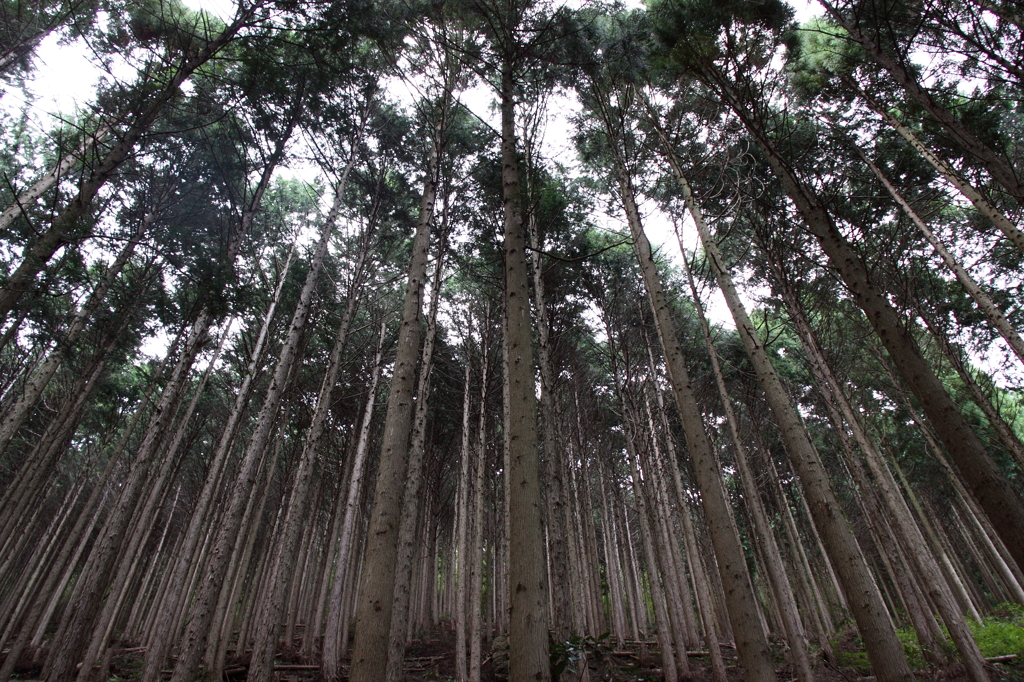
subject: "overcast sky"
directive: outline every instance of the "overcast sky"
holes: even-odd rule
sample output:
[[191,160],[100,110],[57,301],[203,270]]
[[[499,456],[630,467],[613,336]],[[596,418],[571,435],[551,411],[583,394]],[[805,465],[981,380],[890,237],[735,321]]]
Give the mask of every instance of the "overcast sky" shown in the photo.
[[[36,69],[27,87],[35,101],[34,109],[35,123],[41,130],[55,126],[61,116],[73,117],[77,110],[91,105],[96,84],[105,74],[91,57],[88,47],[80,41],[70,45],[60,45],[55,37],[50,37],[39,47],[35,61]],[[549,121],[544,133],[541,150],[544,155],[570,168],[575,165],[575,155],[571,140],[572,130],[570,118],[576,107],[573,101],[564,97],[555,97],[549,103]],[[653,244],[678,263],[679,249],[670,221],[649,202],[643,208],[645,212],[645,227]],[[463,103],[484,120],[497,127],[498,115],[492,104],[494,95],[485,87],[481,86],[462,95]],[[204,9],[224,19],[233,15],[235,7],[233,0],[184,0],[185,4],[196,9]],[[717,322],[732,326],[732,321],[719,294],[715,292],[708,304],[710,317]],[[26,98],[21,91],[8,88],[0,101],[0,105],[10,109],[21,109]],[[821,11],[816,3],[797,0],[794,4],[798,20],[802,22]],[[626,230],[625,223],[616,212],[599,220],[610,228]],[[129,79],[132,75],[132,69],[123,63],[109,77]],[[683,233],[687,249],[695,249],[697,241],[695,231],[687,228]],[[308,180],[316,175],[313,168],[295,168],[292,172]],[[399,99],[408,100],[414,93],[394,92]],[[640,2],[633,0],[628,5],[642,6]]]

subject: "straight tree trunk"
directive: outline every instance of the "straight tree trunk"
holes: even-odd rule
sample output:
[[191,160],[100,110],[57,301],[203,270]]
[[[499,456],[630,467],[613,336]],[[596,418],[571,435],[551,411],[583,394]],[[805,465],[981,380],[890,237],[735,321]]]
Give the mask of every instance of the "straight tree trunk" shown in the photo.
[[456,550],[453,571],[457,570],[456,574],[454,614],[455,630],[455,664],[456,682],[464,682],[468,679],[467,638],[467,617],[469,612],[467,607],[469,560],[469,484],[471,469],[470,421],[471,407],[471,346],[468,334],[464,343],[466,364],[465,368],[460,459],[460,471],[456,496],[456,536],[453,540],[453,546]]
[[382,322],[357,443],[353,455],[352,469],[349,478],[349,485],[343,511],[337,556],[335,560],[335,574],[331,589],[322,651],[321,678],[330,681],[337,677],[340,671],[340,661],[347,644],[347,638],[341,637],[341,631],[346,629],[347,601],[345,597],[348,584],[356,582],[349,572],[349,567],[355,563],[351,557],[358,526],[359,506],[369,445],[369,437],[383,357],[383,347],[386,330],[386,320]]
[[143,682],[157,682],[177,633],[174,626],[187,595],[186,582],[197,559],[196,551],[201,540],[208,535],[208,523],[212,504],[219,488],[228,455],[234,443],[250,398],[251,387],[260,365],[272,321],[286,280],[294,250],[294,244],[285,262],[276,288],[251,353],[248,367],[237,393],[234,405],[223,430],[211,462],[203,488],[193,510],[180,553],[169,569],[171,575],[167,601],[162,606],[153,629],[157,636],[149,639],[141,677]]
[[[88,321],[104,300],[107,292],[131,257],[138,242],[136,233],[128,242],[108,268],[103,278],[96,285],[86,301],[73,317],[60,342],[50,352],[46,359],[22,387],[16,402],[7,412],[0,423],[0,452],[6,450],[17,431],[21,427],[52,378],[71,352]],[[153,214],[149,213],[143,221],[143,226],[147,225]]]
[[[552,608],[551,625],[555,641],[565,641],[569,635],[570,587],[565,543],[566,533],[564,507],[564,487],[559,446],[556,431],[557,415],[553,397],[554,381],[550,356],[550,331],[542,264],[542,246],[537,221],[536,210],[529,210],[528,227],[531,252],[532,278],[537,320],[537,348],[540,380],[540,416],[544,460],[544,467],[549,554],[551,573],[550,597]],[[531,164],[532,148],[527,144],[527,165]],[[527,179],[527,193],[532,198],[530,176],[528,172]]]
[[200,67],[216,55],[253,17],[261,3],[256,2],[239,7],[233,20],[215,37],[183,59],[176,67],[173,74],[142,111],[132,118],[127,131],[120,136],[103,159],[82,181],[77,194],[57,215],[49,226],[25,251],[24,258],[0,289],[0,319],[5,319],[24,293],[30,289],[37,275],[60,248],[80,240],[80,224],[97,194],[124,161],[131,157],[138,143],[156,121],[165,105],[179,95],[181,85]]
[[[473,490],[473,508],[474,512],[472,546],[469,556],[470,566],[470,593],[469,606],[470,614],[469,643],[470,647],[468,673],[469,682],[480,682],[481,670],[481,645],[482,641],[481,624],[483,581],[483,539],[484,481],[487,461],[486,445],[488,370],[488,345],[483,331],[481,349],[480,410],[477,430],[476,457],[476,469]],[[483,321],[483,330],[489,328],[490,316],[489,307]]]
[[[270,587],[262,608],[256,615],[255,642],[247,677],[254,682],[270,682],[273,675],[273,661],[276,653],[280,621],[283,613],[287,588],[293,580],[297,585],[302,575],[294,575],[295,552],[304,524],[308,524],[309,490],[312,482],[319,444],[325,428],[333,393],[341,367],[342,352],[345,347],[361,289],[363,270],[368,255],[369,237],[368,233],[364,238],[357,258],[345,309],[338,329],[318,395],[311,422],[307,432],[292,486],[292,491],[284,521],[280,541],[276,544],[269,568]],[[287,646],[293,645],[289,638]]]
[[955,171],[945,160],[941,159],[926,145],[917,136],[912,130],[872,98],[851,79],[844,79],[883,120],[911,145],[947,182],[955,188],[983,215],[991,221],[1018,250],[1024,251],[1024,233],[998,208],[976,188]]
[[858,152],[864,161],[919,230],[978,306],[992,325],[1004,339],[1021,362],[1024,363],[1024,341],[994,301],[981,287],[958,261],[911,206],[899,193],[878,167],[857,147]]
[[869,55],[884,68],[915,102],[933,116],[967,153],[976,158],[995,180],[1000,183],[1017,202],[1024,206],[1024,185],[1008,162],[992,150],[947,109],[937,102],[902,63],[863,31],[856,20],[852,20],[843,15],[830,0],[818,0],[835,21],[845,28],[853,39],[862,46]]
[[501,119],[504,240],[504,339],[506,408],[505,443],[508,463],[506,471],[509,557],[509,679],[513,682],[548,682],[550,678],[548,643],[546,562],[544,556],[540,483],[540,461],[537,440],[537,422],[529,283],[526,259],[516,139],[513,64],[510,56],[505,54],[501,69]]
[[253,434],[244,454],[235,479],[229,504],[211,551],[205,575],[200,585],[200,590],[190,610],[180,654],[172,676],[172,682],[194,682],[207,642],[217,602],[228,568],[230,553],[247,503],[257,476],[257,466],[267,446],[271,432],[275,424],[285,387],[298,353],[300,341],[310,313],[314,291],[340,211],[347,178],[355,159],[353,151],[337,186],[334,204],[320,229],[319,239],[310,263],[310,268],[290,323],[286,340],[281,350],[276,369],[257,418]]
[[953,457],[958,469],[1018,564],[1024,563],[1024,504],[998,468],[984,446],[921,353],[910,328],[904,325],[900,316],[874,282],[864,261],[839,230],[825,208],[800,181],[793,170],[779,154],[759,124],[727,85],[719,90],[750,132],[810,230],[844,281],[855,302],[860,306],[898,371],[918,400],[946,448]]
[[956,345],[950,335],[942,330],[932,315],[921,314],[921,318],[943,355],[968,389],[975,403],[985,416],[1003,449],[1013,457],[1019,467],[1024,471],[1024,445],[982,388],[975,377],[964,350]]
[[[744,555],[732,519],[728,500],[723,487],[719,465],[704,427],[702,414],[693,391],[662,283],[658,274],[649,242],[644,233],[639,211],[617,140],[612,139],[616,157],[615,172],[644,283],[655,319],[669,377],[674,393],[695,475],[704,505],[722,582],[726,587],[726,601],[741,663],[750,682],[767,682],[775,679],[774,667],[759,619],[754,595]],[[610,118],[605,119],[606,129],[611,137],[613,127]]]
[[[375,682],[385,677],[394,593],[399,528],[413,417],[413,402],[416,386],[415,380],[421,333],[423,288],[426,277],[430,239],[430,229],[435,207],[439,164],[445,120],[440,120],[428,152],[427,171],[413,243],[398,342],[386,415],[376,484],[370,518],[364,559],[369,570],[363,570],[356,606],[355,636],[349,679],[353,682]],[[445,91],[442,107],[447,113],[449,92]]]
[[[795,470],[800,478],[805,496],[830,558],[838,573],[873,668],[880,680],[911,680],[912,675],[901,644],[892,626],[880,594],[848,522],[844,517],[823,464],[767,354],[765,347],[748,316],[729,273],[674,153],[669,149],[667,154],[689,210],[694,220],[710,265],[736,324],[738,332],[779,428]],[[811,675],[806,657],[801,667],[801,675]],[[803,638],[798,622],[789,624],[798,629],[792,636]]]
[[5,230],[30,206],[40,197],[64,178],[76,165],[80,164],[86,155],[112,132],[108,126],[102,126],[93,133],[87,136],[77,149],[63,157],[54,169],[35,182],[27,189],[17,196],[13,204],[7,207],[0,216],[0,230]]
[[[827,400],[837,407],[863,454],[874,479],[874,489],[880,494],[895,522],[896,530],[916,575],[930,600],[938,610],[972,678],[978,682],[987,682],[984,658],[933,555],[926,551],[927,542],[914,519],[891,474],[842,391],[841,385],[829,366],[805,316],[792,293],[786,298],[799,335],[810,360],[811,367]],[[864,495],[870,494],[871,490],[865,488]]]
[[76,585],[74,594],[63,616],[55,641],[55,648],[47,662],[43,677],[49,682],[66,682],[73,677],[76,666],[80,661],[117,563],[125,535],[148,478],[147,474],[168,426],[176,411],[181,392],[197,353],[207,337],[207,331],[211,321],[211,314],[205,308],[193,324],[184,348],[152,417],[145,437],[138,451],[128,478],[122,486],[117,503],[103,527],[100,540],[93,546],[89,559]]
[[[794,668],[798,678],[806,682],[813,682],[814,676],[807,649],[806,635],[798,612],[794,593],[784,567],[784,563],[758,492],[753,473],[749,466],[746,449],[738,432],[738,423],[726,385],[716,349],[712,340],[710,328],[687,261],[681,238],[677,229],[677,236],[683,256],[683,264],[708,353],[720,400],[723,407],[746,505],[753,520],[756,533],[765,556],[764,563],[786,635]],[[693,195],[684,193],[691,201]]]
[[417,527],[426,525],[418,522],[421,515],[419,510],[423,473],[424,446],[434,348],[437,334],[437,317],[444,271],[445,231],[442,227],[441,243],[438,249],[431,281],[432,285],[420,373],[416,392],[415,411],[402,516],[399,531],[399,551],[391,631],[389,637],[388,667],[386,674],[386,682],[399,682],[403,671],[407,634],[412,632],[411,624],[417,620],[410,611]]

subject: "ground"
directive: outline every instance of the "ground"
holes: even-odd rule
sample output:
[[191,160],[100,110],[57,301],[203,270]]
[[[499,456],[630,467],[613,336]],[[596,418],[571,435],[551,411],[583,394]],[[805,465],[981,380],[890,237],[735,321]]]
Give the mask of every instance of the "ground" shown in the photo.
[[[661,680],[660,657],[655,643],[614,646],[607,641],[589,638],[575,638],[564,645],[554,647],[553,663],[561,672],[561,682],[657,682]],[[446,682],[454,679],[454,637],[450,628],[441,628],[412,643],[407,651],[404,682]],[[861,667],[867,659],[853,630],[839,636],[834,643],[837,663],[830,663],[818,657],[815,673],[817,682],[868,682],[870,672]],[[316,662],[303,658],[293,647],[282,647],[276,668],[278,682],[315,682],[318,670]],[[105,682],[127,682],[136,679],[141,666],[143,651],[140,647],[126,647],[112,650]],[[498,637],[482,662],[482,679],[486,682],[502,682],[507,679],[507,640]],[[992,664],[990,673],[993,682],[1024,682],[1024,664],[1014,661]],[[936,682],[957,682],[969,680],[962,667],[958,665],[945,670],[920,670],[915,673],[918,679]],[[706,653],[690,652],[691,674],[680,678],[685,682],[710,682],[711,677]],[[38,680],[42,669],[26,651],[16,669],[15,680]],[[239,656],[228,658],[224,682],[245,682],[247,657]],[[743,679],[731,647],[723,646],[730,682],[739,682]],[[791,667],[781,664],[777,670],[780,682],[794,680]]]

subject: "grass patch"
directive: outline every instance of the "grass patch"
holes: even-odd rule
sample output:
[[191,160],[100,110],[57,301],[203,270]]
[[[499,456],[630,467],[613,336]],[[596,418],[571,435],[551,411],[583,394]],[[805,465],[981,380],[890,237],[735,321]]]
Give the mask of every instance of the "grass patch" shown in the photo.
[[991,657],[1013,654],[1024,657],[1024,607],[1016,604],[1005,603],[999,605],[993,615],[983,618],[982,622],[969,621],[972,632],[984,656]]
[[[1024,660],[1024,606],[1009,603],[999,604],[990,616],[983,618],[981,622],[968,620],[968,624],[983,655],[987,658],[1015,654]],[[929,668],[915,630],[911,627],[897,629],[897,635],[903,645],[908,662],[913,669],[919,670]],[[862,654],[862,646],[855,651],[848,649],[841,654],[837,653],[840,664],[856,668],[867,667],[866,654]],[[958,656],[948,635],[948,631],[943,625],[942,630],[946,636],[949,648],[949,656],[955,660]],[[860,645],[860,638],[856,637],[855,643]]]

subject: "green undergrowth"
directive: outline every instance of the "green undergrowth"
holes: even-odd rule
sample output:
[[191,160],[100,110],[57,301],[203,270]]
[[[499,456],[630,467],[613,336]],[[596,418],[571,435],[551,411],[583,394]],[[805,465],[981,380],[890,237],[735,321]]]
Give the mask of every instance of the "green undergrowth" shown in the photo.
[[1016,654],[1020,657],[1024,657],[1024,606],[1006,603],[1000,605],[992,616],[986,617],[979,623],[972,621],[970,625],[976,640],[984,656],[991,657]]
[[[983,655],[987,658],[1016,654],[1021,660],[1012,662],[1016,665],[1024,665],[1024,606],[1006,603],[1000,605],[980,621],[968,620],[969,625]],[[862,642],[855,630],[849,630],[833,642],[839,666],[868,672],[870,665]],[[897,629],[897,634],[903,646],[911,667],[918,670],[930,668],[913,627]],[[945,626],[943,630],[947,637],[950,658],[955,660],[957,656]]]

